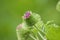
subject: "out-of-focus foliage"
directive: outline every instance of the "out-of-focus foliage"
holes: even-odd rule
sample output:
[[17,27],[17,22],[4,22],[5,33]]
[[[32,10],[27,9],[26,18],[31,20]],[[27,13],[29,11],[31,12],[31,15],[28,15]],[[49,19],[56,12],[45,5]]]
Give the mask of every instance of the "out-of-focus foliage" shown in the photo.
[[56,8],[59,12],[60,10],[60,1],[58,1]]
[[60,40],[60,37],[59,39],[60,35],[60,31],[59,33],[60,29],[60,26],[56,25],[56,24],[50,21],[50,23],[46,24],[45,27],[46,37],[47,35],[48,40]]
[[21,17],[25,11],[30,10],[32,11],[40,14],[43,21],[45,22],[49,20],[55,20],[55,23],[59,25],[60,25],[60,12],[56,10],[56,6],[59,0],[0,0],[0,40],[17,40],[16,31],[17,30],[15,30],[17,25],[22,22],[20,21],[22,20]]

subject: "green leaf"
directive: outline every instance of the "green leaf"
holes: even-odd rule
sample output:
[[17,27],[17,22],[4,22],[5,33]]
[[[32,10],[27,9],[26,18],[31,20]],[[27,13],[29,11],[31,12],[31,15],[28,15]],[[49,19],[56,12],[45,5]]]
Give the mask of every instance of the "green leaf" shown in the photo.
[[49,24],[51,25],[46,25],[45,28],[46,35],[48,39],[49,40],[60,40],[60,27],[55,24]]

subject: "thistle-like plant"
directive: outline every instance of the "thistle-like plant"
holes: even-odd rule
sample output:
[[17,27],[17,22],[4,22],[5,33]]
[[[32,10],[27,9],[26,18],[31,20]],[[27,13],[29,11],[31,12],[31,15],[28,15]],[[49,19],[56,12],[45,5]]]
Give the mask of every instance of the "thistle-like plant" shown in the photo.
[[[23,22],[19,25],[18,25],[16,29],[18,40],[55,40],[60,39],[59,37],[58,39],[57,37],[59,36],[56,35],[59,35],[60,38],[60,35],[59,34],[60,32],[57,33],[55,33],[59,30],[59,26],[57,26],[57,25],[52,22],[54,21],[48,21],[45,25],[41,19],[40,15],[35,13],[30,12],[32,11],[27,11],[22,18],[23,20]],[[54,37],[55,35],[55,39]]]

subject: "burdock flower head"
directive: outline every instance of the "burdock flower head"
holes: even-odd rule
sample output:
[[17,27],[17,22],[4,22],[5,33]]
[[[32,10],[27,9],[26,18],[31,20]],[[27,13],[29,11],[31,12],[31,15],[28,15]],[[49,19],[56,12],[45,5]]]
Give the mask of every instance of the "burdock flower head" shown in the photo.
[[40,17],[40,15],[30,12],[32,11],[28,11],[24,14],[23,19],[26,23],[27,25],[32,26],[37,22],[41,20]]

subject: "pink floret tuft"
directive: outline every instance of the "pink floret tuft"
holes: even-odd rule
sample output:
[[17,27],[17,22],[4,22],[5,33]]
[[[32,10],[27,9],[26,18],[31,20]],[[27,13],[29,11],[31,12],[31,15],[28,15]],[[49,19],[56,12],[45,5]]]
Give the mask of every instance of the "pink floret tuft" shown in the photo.
[[16,29],[17,30],[21,29],[22,28],[22,24],[19,24]]
[[25,15],[24,16],[25,19],[29,18],[31,14],[30,11],[27,11]]

